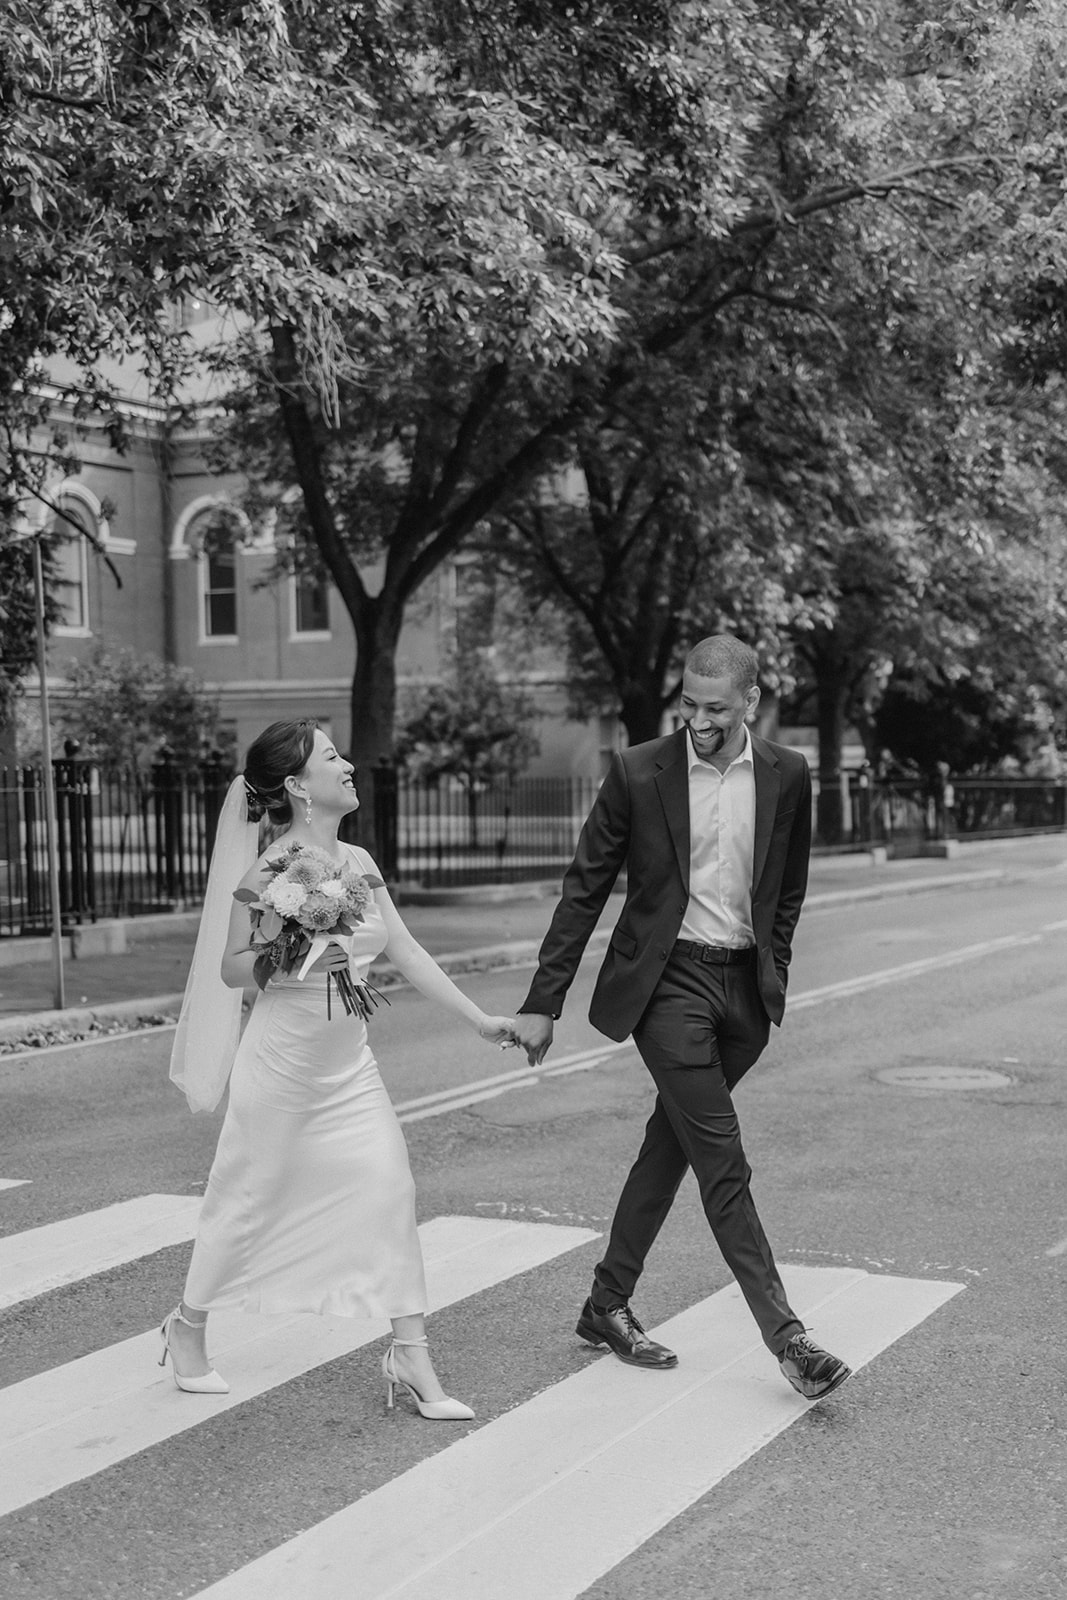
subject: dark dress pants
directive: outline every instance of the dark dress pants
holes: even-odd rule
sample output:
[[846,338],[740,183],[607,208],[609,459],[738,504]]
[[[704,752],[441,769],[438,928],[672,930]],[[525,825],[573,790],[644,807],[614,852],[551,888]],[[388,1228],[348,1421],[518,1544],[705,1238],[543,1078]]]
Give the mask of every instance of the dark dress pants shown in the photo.
[[632,1037],[659,1091],[642,1146],[619,1199],[604,1260],[596,1267],[592,1300],[602,1310],[629,1300],[647,1255],[669,1211],[688,1166],[694,1171],[707,1218],[722,1254],[743,1293],[769,1349],[779,1356],[789,1338],[803,1327],[790,1306],[750,1192],[750,1173],[730,1092],[765,1047],[770,1025],[759,996],[754,961],[727,965],[705,963],[676,949]]

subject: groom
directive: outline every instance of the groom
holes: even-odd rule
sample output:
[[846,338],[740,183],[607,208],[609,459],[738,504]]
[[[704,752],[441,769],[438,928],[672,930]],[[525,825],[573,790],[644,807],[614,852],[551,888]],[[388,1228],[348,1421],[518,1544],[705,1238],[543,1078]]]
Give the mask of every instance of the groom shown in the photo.
[[675,1353],[648,1338],[629,1305],[631,1294],[688,1166],[693,1169],[711,1229],[767,1344],[794,1388],[809,1399],[828,1394],[851,1374],[846,1364],[813,1343],[789,1303],[754,1204],[731,1091],[766,1046],[771,1022],[781,1024],[793,934],[806,890],[811,828],[811,781],[803,755],[750,735],[746,722],[758,705],[757,656],[733,635],[716,635],[694,646],[685,663],[680,702],[682,729],[616,754],[582,832],[515,1033],[533,1065],[543,1059],[585,946],[621,869],[626,871],[626,899],[597,980],[589,1017],[599,1030],[618,1041],[631,1034],[658,1091],[644,1141],[619,1198],[607,1248],[576,1326],[580,1336],[634,1365],[661,1370],[678,1364]]

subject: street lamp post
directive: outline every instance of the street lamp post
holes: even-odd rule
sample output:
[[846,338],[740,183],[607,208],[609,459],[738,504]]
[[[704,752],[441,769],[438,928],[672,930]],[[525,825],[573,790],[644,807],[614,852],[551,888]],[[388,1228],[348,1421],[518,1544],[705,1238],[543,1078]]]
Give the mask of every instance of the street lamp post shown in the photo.
[[46,827],[52,942],[56,1009],[64,1009],[66,1004],[63,956],[59,873],[57,812],[46,669],[46,643],[43,569],[40,537],[35,535],[32,539],[38,668],[39,672]]

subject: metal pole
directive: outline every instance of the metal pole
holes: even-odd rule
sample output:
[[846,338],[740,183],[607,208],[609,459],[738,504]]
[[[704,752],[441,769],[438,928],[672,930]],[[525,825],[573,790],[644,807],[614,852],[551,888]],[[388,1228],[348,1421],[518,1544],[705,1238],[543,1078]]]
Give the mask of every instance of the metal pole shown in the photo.
[[38,667],[39,672],[47,846],[48,852],[53,961],[55,978],[55,1005],[59,1010],[66,1007],[64,978],[57,838],[57,815],[46,670],[46,653],[44,607],[44,586],[40,539],[33,538],[33,551]]

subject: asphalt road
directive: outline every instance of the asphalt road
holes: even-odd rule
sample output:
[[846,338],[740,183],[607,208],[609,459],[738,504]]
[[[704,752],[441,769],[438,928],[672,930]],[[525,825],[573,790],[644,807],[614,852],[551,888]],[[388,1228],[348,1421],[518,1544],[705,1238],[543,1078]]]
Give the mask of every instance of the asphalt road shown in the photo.
[[[805,1596],[818,1600],[943,1596],[950,1600],[1058,1600],[1067,1594],[1067,1344],[1064,1313],[1067,1231],[1064,1143],[1067,1078],[1067,839],[1024,852],[1003,881],[818,911],[802,919],[785,1027],[737,1093],[758,1206],[781,1263],[964,1285],[944,1305],[870,1361],[838,1395],[804,1412],[596,1581],[574,1590],[599,1600]],[[376,1343],[354,1351],[20,1508],[0,1520],[0,1593],[8,1600],[191,1595],[453,1445],[455,1436],[412,1415],[383,1418]],[[586,963],[548,1061],[575,1070],[530,1077],[517,1055],[484,1046],[405,991],[374,1025],[374,1040],[393,1099],[405,1112],[421,1220],[451,1215],[603,1230],[651,1101],[644,1073],[631,1047],[576,1062],[603,1042],[583,1018],[595,966]],[[202,1191],[219,1119],[192,1119],[164,1077],[169,1031],[0,1062],[0,1181],[31,1180],[0,1191],[0,1235],[11,1236],[149,1194],[195,1196]],[[477,1405],[479,1431],[596,1362],[571,1332],[599,1246],[593,1241],[451,1305],[432,1318],[437,1361],[452,1391]],[[178,1243],[16,1304],[0,1315],[2,1384],[13,1387],[142,1333],[177,1299],[189,1247]],[[654,1327],[728,1285],[688,1181],[650,1259],[635,1306]],[[462,980],[488,1010],[515,1009],[528,969]],[[619,1446],[631,1481],[645,1471],[637,1435]],[[476,1100],[482,1081],[510,1072],[517,1082]],[[627,1384],[648,1385],[658,1376],[617,1369]],[[517,1569],[536,1558],[517,1547]]]

